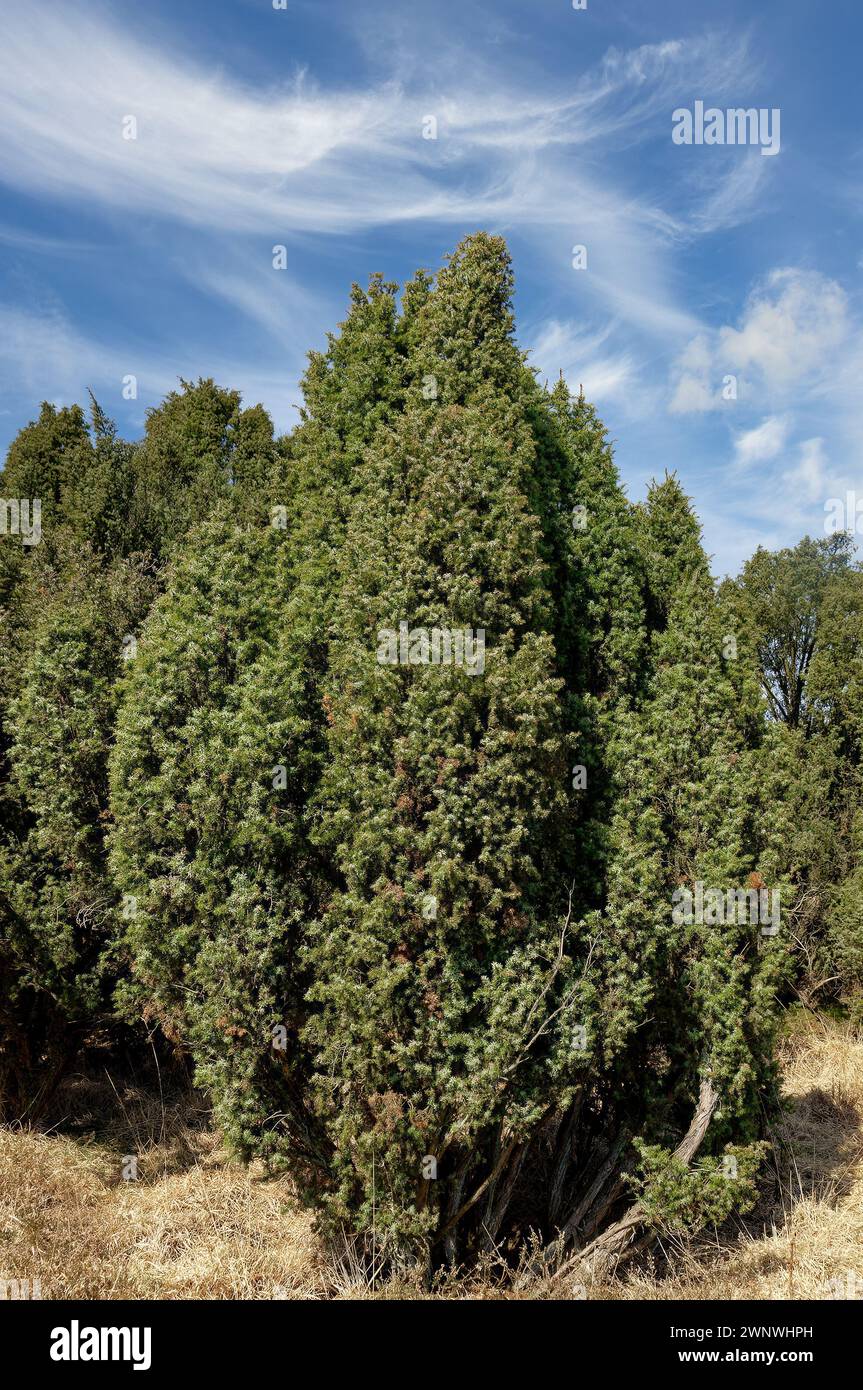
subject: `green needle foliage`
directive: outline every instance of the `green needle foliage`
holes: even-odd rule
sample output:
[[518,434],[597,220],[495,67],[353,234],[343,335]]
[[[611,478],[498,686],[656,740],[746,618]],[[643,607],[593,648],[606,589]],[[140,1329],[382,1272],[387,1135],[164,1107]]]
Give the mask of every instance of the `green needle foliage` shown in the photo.
[[6,791],[10,816],[0,855],[5,986],[2,1009],[2,1094],[9,1117],[33,1119],[86,1039],[110,1021],[118,922],[114,891],[106,870],[104,834],[108,811],[107,754],[116,716],[119,679],[130,633],[146,612],[156,591],[153,576],[138,558],[103,567],[93,553],[75,548],[54,588],[43,578],[14,697],[7,706],[5,726],[10,783]]
[[634,1194],[643,1225],[695,1229],[752,1204],[764,1117],[775,1103],[774,1046],[778,999],[829,995],[855,1006],[861,983],[863,588],[846,539],[755,555],[739,580],[715,588],[695,515],[676,477],[665,476],[636,507],[623,494],[605,427],[582,392],[540,382],[515,340],[512,269],[503,239],[482,233],[466,238],[434,279],[420,270],[402,292],[378,275],[351,292],[347,318],[308,361],[298,427],[277,441],[266,413],[210,380],[185,383],[148,415],[144,439],[128,445],[101,412],[45,408],[10,447],[4,495],[43,498],[43,544],[0,537],[2,833],[0,868],[0,1095],[6,1116],[34,1113],[78,1048],[127,1019],[187,1053],[234,1151],[290,1173],[327,1233],[357,1233],[373,1260],[461,1264],[532,1233],[572,1249],[600,1238]]
[[314,1195],[330,1177],[329,1146],[309,1102],[310,1058],[302,1035],[308,1009],[302,949],[308,922],[325,896],[329,867],[310,840],[310,800],[319,781],[325,745],[324,674],[328,666],[333,580],[360,453],[387,408],[380,395],[398,378],[399,339],[392,288],[374,278],[367,295],[354,287],[349,316],[324,354],[312,354],[304,383],[306,410],[295,436],[282,444],[268,499],[268,516],[249,516],[236,497],[195,534],[193,546],[179,557],[164,594],[146,626],[120,718],[112,770],[115,818],[113,865],[118,883],[135,905],[124,936],[131,977],[122,994],[131,1013],[142,1008],[192,1053],[200,1081],[212,1091],[219,1120],[238,1153],[265,1156],[275,1169],[289,1162],[301,1188]]
[[110,1028],[123,922],[117,890],[108,872],[105,836],[110,821],[107,764],[115,729],[120,678],[135,649],[137,633],[162,583],[164,558],[196,517],[225,495],[260,509],[263,483],[277,469],[270,422],[261,409],[240,411],[239,396],[204,381],[174,394],[148,417],[146,439],[137,447],[123,441],[94,399],[89,430],[79,407],[57,411],[48,404],[12,444],[0,485],[3,496],[41,501],[41,539],[29,548],[7,533],[0,552],[4,630],[0,668],[0,799],[3,809],[0,864],[0,1115],[33,1120],[50,1100],[52,1089],[86,1042],[103,1039]]

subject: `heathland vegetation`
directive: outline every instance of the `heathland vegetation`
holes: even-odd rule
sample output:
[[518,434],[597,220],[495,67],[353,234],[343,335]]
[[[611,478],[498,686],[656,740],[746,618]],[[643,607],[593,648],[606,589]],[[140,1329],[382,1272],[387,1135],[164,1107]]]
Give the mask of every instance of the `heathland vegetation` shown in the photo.
[[309,359],[300,424],[278,439],[265,411],[210,380],[182,384],[148,415],[144,438],[125,442],[100,407],[44,407],[12,443],[0,481],[3,506],[39,503],[39,536],[0,535],[0,1119],[39,1125],[64,1079],[94,1048],[128,1057],[153,1049],[185,1058],[231,1150],[289,1183],[325,1239],[345,1235],[389,1272],[477,1267],[502,1250],[544,1272],[626,1260],[651,1246],[657,1230],[694,1233],[754,1206],[779,1110],[776,1027],[789,1003],[863,1022],[863,577],[845,532],[752,556],[738,579],[715,584],[690,500],[673,472],[634,502],[623,493],[604,426],[583,394],[540,381],[515,341],[510,258],[501,239],[478,233],[463,242],[436,276],[353,288],[347,319]]

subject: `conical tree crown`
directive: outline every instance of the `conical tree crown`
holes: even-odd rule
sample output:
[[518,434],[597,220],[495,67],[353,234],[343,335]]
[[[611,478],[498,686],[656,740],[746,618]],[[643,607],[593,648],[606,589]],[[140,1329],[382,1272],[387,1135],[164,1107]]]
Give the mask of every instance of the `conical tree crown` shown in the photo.
[[434,292],[428,295],[418,313],[413,345],[413,378],[425,388],[426,397],[433,390],[438,401],[450,405],[463,403],[471,397],[504,395],[517,400],[531,379],[524,369],[525,355],[515,347],[512,305],[513,271],[504,239],[480,232],[462,241],[436,279]]
[[[510,267],[493,238],[473,238],[456,253],[418,314],[411,361],[417,381],[434,374],[439,393],[418,396],[368,450],[340,558],[327,703],[329,763],[321,787],[321,843],[333,852],[342,882],[312,934],[307,956],[318,1010],[307,1031],[318,1052],[317,1106],[334,1148],[337,1181],[330,1212],[336,1218],[358,1205],[370,1220],[376,1181],[388,1195],[378,1203],[378,1219],[394,1238],[433,1232],[467,1175],[481,1172],[502,1133],[509,1140],[532,1111],[530,1020],[550,971],[543,963],[567,889],[551,851],[553,822],[567,815],[567,773],[541,527],[529,504],[536,450],[522,399],[530,382],[512,338]],[[438,1154],[447,1167],[436,1185],[423,1176],[423,1157]],[[506,1016],[508,1031],[490,1030],[490,1019]]]
[[[392,291],[377,277],[366,295],[355,289],[348,318],[323,354],[312,354],[304,384],[306,404],[300,427],[276,446],[267,520],[255,515],[236,495],[181,553],[166,592],[142,634],[139,659],[126,693],[113,765],[117,824],[113,854],[116,877],[140,905],[126,932],[135,980],[132,1002],[143,993],[171,1032],[191,1046],[202,1081],[213,1089],[225,1133],[239,1152],[265,1154],[276,1166],[290,1153],[296,1179],[313,1191],[326,1167],[304,1099],[305,1050],[299,1035],[306,1013],[298,971],[305,923],[321,898],[321,868],[306,836],[306,805],[317,784],[324,740],[321,680],[327,665],[333,575],[359,454],[391,387],[398,345]],[[213,438],[229,433],[229,463],[239,483],[268,451],[268,421],[252,410],[233,418],[231,400],[216,399],[221,411]],[[164,794],[178,809],[158,823],[153,809]]]
[[57,408],[43,401],[38,419],[22,429],[10,445],[4,469],[0,475],[0,496],[7,497],[41,499],[44,517],[48,517],[60,506],[66,489],[86,470],[92,447],[84,413],[79,406]]
[[684,586],[690,586],[694,592],[705,592],[711,588],[709,565],[701,543],[701,528],[693,509],[676,476],[672,472],[659,483],[654,481],[649,488],[646,503],[638,510],[642,526],[643,555],[648,575],[648,617],[651,628],[663,631],[668,622],[671,603]]
[[163,402],[147,412],[146,433],[134,457],[135,479],[134,517],[150,550],[167,553],[190,529],[206,520],[217,501],[232,495],[238,507],[241,496],[254,511],[260,509],[274,466],[271,423],[260,405],[243,411],[239,392],[222,389],[211,379],[201,379],[196,383],[181,381],[181,390],[170,393]]
[[[420,271],[397,302],[396,287],[375,276],[323,353],[311,354],[299,429],[273,446],[277,489],[269,525],[236,506],[235,495],[177,554],[169,588],[145,627],[123,702],[113,763],[117,883],[138,904],[123,941],[148,1008],[191,1050],[234,1147],[291,1168],[330,1226],[374,1233],[375,1249],[459,1262],[528,1227],[583,1243],[618,1209],[640,1143],[647,1184],[655,1182],[707,1081],[721,1093],[724,1127],[708,1145],[747,1135],[767,1063],[777,949],[750,920],[715,924],[673,914],[680,887],[745,888],[749,874],[781,875],[776,835],[765,831],[753,744],[762,717],[750,646],[714,589],[696,521],[676,478],[665,478],[637,510],[623,497],[605,430],[585,397],[540,387],[513,337],[512,269],[502,240],[481,233],[465,239],[434,281]],[[200,383],[199,408],[215,411],[214,477],[240,476],[245,418],[251,459],[269,451],[265,423]],[[167,411],[165,459],[178,448],[176,426],[193,403],[176,400]]]

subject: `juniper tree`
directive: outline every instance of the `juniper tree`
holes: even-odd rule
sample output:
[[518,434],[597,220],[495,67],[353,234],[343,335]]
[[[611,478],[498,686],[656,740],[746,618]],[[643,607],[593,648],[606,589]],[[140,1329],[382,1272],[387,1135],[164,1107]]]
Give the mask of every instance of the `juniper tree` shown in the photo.
[[[379,1230],[399,1237],[437,1233],[507,1157],[512,1162],[548,1103],[532,1086],[531,1028],[544,1029],[541,994],[554,972],[560,891],[551,863],[544,883],[539,870],[556,816],[565,815],[566,771],[552,643],[544,628],[537,528],[517,481],[525,456],[513,448],[514,423],[485,410],[442,406],[434,420],[409,410],[369,461],[361,505],[346,537],[328,703],[330,759],[321,793],[322,842],[333,854],[343,882],[312,931],[306,955],[318,1012],[307,1031],[319,1050],[315,1095],[335,1148],[333,1214],[369,1226],[374,1199]],[[462,664],[381,665],[377,659],[383,629],[413,628],[485,635],[484,670]],[[434,1182],[422,1170],[427,1157],[439,1166]]]
[[0,498],[39,500],[42,517],[42,542],[50,545],[56,523],[69,519],[71,494],[91,466],[93,447],[83,410],[78,405],[59,408],[43,401],[38,418],[20,431],[9,447],[4,467],[0,476]]
[[145,435],[133,454],[134,488],[127,520],[129,536],[136,538],[136,546],[164,556],[195,526],[204,522],[217,502],[231,496],[238,511],[248,504],[260,516],[280,473],[269,417],[260,405],[242,409],[240,392],[219,387],[210,377],[193,383],[181,380],[180,390],[169,393],[163,402],[147,411]]
[[584,906],[597,906],[604,899],[607,828],[617,791],[614,784],[619,734],[629,714],[640,705],[648,672],[646,565],[639,540],[638,515],[623,493],[604,426],[581,390],[574,398],[561,377],[549,395],[546,409],[537,413],[534,426],[540,440],[540,457],[550,428],[564,459],[550,513],[557,521],[550,571],[550,586],[563,615],[556,631],[556,644],[570,702],[569,725],[576,737],[574,787],[583,782],[590,794],[576,798],[580,824],[577,853],[587,894]]
[[44,405],[38,421],[24,429],[10,447],[2,486],[43,499],[42,542],[27,553],[4,548],[6,628],[0,684],[6,758],[0,899],[0,967],[5,975],[0,1040],[6,1062],[5,1112],[33,1116],[85,1036],[104,1030],[117,964],[122,915],[107,871],[104,838],[108,818],[106,765],[114,730],[117,683],[146,612],[159,587],[161,561],[199,509],[206,513],[219,496],[230,494],[236,510],[262,508],[264,484],[276,467],[271,424],[260,407],[241,412],[238,395],[204,382],[184,388],[149,416],[147,438],[141,447],[125,443],[92,396],[90,432],[79,407],[58,411]]
[[217,1115],[239,1150],[267,1149],[265,1122],[279,1107],[299,1162],[305,1139],[302,1104],[295,1105],[297,1012],[301,1002],[295,982],[296,938],[302,926],[309,866],[295,810],[280,795],[288,774],[273,750],[277,729],[239,717],[248,682],[255,678],[259,657],[278,632],[282,601],[277,564],[287,533],[270,525],[238,525],[229,509],[217,512],[172,569],[170,585],[142,629],[125,688],[112,763],[113,869],[117,884],[130,908],[122,941],[130,971],[120,996],[131,1016],[142,1011],[197,1060],[199,1082],[212,1090]]
[[106,871],[104,837],[107,808],[107,756],[116,711],[118,679],[127,650],[124,645],[146,612],[156,588],[146,562],[119,559],[106,568],[97,556],[69,537],[55,543],[63,573],[44,574],[31,603],[31,620],[19,653],[21,665],[5,719],[9,781],[6,791],[6,829],[0,854],[3,976],[0,1102],[7,1117],[35,1119],[86,1037],[96,1037],[110,1016],[118,922],[114,892]]
[[305,922],[323,897],[327,870],[308,838],[307,804],[318,779],[323,746],[322,674],[327,662],[331,578],[352,490],[352,473],[399,377],[394,289],[374,276],[366,295],[354,287],[349,315],[323,353],[313,353],[302,385],[306,402],[298,430],[277,445],[277,468],[266,488],[268,525],[237,505],[194,536],[142,636],[139,661],[126,690],[113,767],[116,824],[113,861],[118,882],[138,903],[125,937],[133,984],[125,991],[128,1009],[143,1007],[192,1055],[200,1082],[210,1088],[227,1137],[240,1154],[263,1154],[276,1168],[290,1158],[294,1175],[312,1193],[329,1175],[327,1145],[308,1109],[308,1051],[299,1037],[305,1017],[300,952]]
[[[322,844],[334,855],[344,882],[309,938],[311,997],[320,1006],[307,1031],[318,1047],[317,1103],[332,1139],[337,1187],[329,1200],[329,1217],[368,1227],[374,1205],[376,1232],[396,1246],[408,1239],[455,1258],[496,1237],[518,1192],[547,1185],[529,1212],[542,1223],[572,1188],[573,1129],[580,1110],[602,1105],[595,942],[576,912],[602,892],[602,855],[586,835],[576,855],[570,762],[579,736],[592,769],[602,757],[587,744],[601,722],[610,733],[639,681],[627,663],[643,646],[640,556],[600,424],[560,388],[553,403],[538,390],[512,340],[511,270],[501,241],[479,235],[460,246],[415,319],[406,411],[368,452],[342,554],[329,712],[330,761],[322,784]],[[483,675],[427,661],[426,636],[464,628],[487,634]],[[586,501],[608,529],[591,540],[595,571],[590,577],[572,523],[573,507]],[[407,665],[377,660],[403,622],[418,646]],[[587,783],[596,808],[607,793]]]
[[[620,1049],[618,1070],[628,1081],[620,1122],[635,1138],[654,1193],[661,1173],[673,1173],[672,1148],[699,1096],[708,1096],[713,1116],[707,1132],[707,1151],[719,1156],[726,1145],[751,1146],[758,1136],[760,1105],[770,1087],[775,989],[782,973],[785,946],[781,938],[761,935],[773,917],[752,919],[753,884],[764,885],[771,896],[754,901],[771,909],[789,886],[778,878],[775,843],[758,781],[758,756],[752,742],[763,718],[754,659],[742,636],[728,630],[728,615],[716,599],[696,521],[675,478],[652,487],[643,514],[643,536],[651,583],[649,609],[662,624],[653,635],[650,679],[644,708],[631,724],[632,742],[627,791],[614,811],[613,832],[617,860],[605,919],[609,926],[603,950],[608,981],[605,1037]],[[727,1151],[747,1176],[758,1151],[746,1147]],[[696,906],[699,893],[707,895],[708,908],[701,921]],[[743,1194],[730,1182],[726,1210]],[[706,1164],[700,1176],[708,1185],[716,1168]]]
[[[540,535],[525,495],[533,444],[518,395],[536,387],[494,316],[488,322],[506,357],[500,369],[512,393],[489,397],[490,365],[467,392],[459,375],[469,354],[447,340],[446,279],[438,302],[421,273],[407,289],[401,321],[395,317],[392,288],[375,279],[367,296],[354,292],[351,314],[325,354],[310,361],[303,423],[287,445],[286,535],[273,570],[285,605],[266,616],[269,571],[262,555],[249,551],[243,584],[233,581],[236,538],[212,536],[203,563],[186,556],[143,637],[121,717],[114,768],[116,831],[114,860],[120,884],[139,901],[127,938],[134,971],[157,1015],[193,1049],[202,1076],[214,1085],[220,1114],[238,1147],[322,1167],[324,1188],[343,1185],[348,1154],[320,1158],[339,1139],[330,1126],[319,1077],[303,1096],[304,1048],[321,1046],[320,1024],[329,1000],[330,917],[346,893],[347,869],[331,838],[346,769],[334,753],[340,709],[338,689],[352,581],[347,558],[357,544],[343,529],[383,523],[375,450],[386,448],[388,486],[393,468],[389,430],[410,430],[411,447],[423,443],[415,431],[440,415],[451,456],[451,482],[467,494],[459,512],[465,534],[452,536],[454,571],[454,613],[481,599],[507,659],[488,683],[496,692],[490,717],[482,694],[476,729],[463,700],[448,715],[447,744],[467,742],[477,787],[510,776],[515,808],[499,812],[501,865],[487,870],[493,847],[482,850],[485,822],[459,809],[484,868],[471,868],[469,899],[460,908],[478,940],[489,934],[488,962],[495,960],[495,930],[509,942],[522,931],[514,883],[521,877],[535,896],[566,899],[559,864],[543,889],[525,837],[533,825],[554,824],[567,776],[555,748],[559,684],[549,627],[551,604],[541,582]],[[234,613],[225,678],[196,691],[192,713],[188,693],[197,626],[209,620],[211,569],[225,577],[224,613]],[[228,745],[236,750],[226,774],[227,798],[236,782],[261,834],[252,864],[244,835],[228,829],[236,812],[215,815],[211,787],[194,769],[223,763]],[[561,925],[555,918],[519,956],[523,1038],[535,996],[553,972]],[[286,1019],[290,1045],[286,1077],[266,1059],[259,1026],[265,1016]],[[271,897],[275,920],[251,932],[233,885]],[[300,962],[310,985],[302,1008],[314,1015],[301,1039],[287,958]],[[190,822],[142,810],[157,788],[184,799]],[[477,251],[456,259],[449,286],[476,292]],[[310,1159],[306,1116],[285,1100],[292,1087],[299,1106],[312,1101],[324,1142]],[[486,1011],[506,1012],[514,989],[512,968],[506,981],[490,984]],[[483,1078],[471,1101],[475,1124],[500,1060],[483,1063]],[[495,469],[503,487],[499,501],[464,447]],[[254,608],[255,643],[235,652],[233,643]],[[262,769],[278,765],[284,772],[279,786],[262,788]],[[444,404],[448,393],[485,396],[489,404]],[[454,850],[444,814],[430,836]],[[434,474],[426,442],[415,482]],[[501,311],[509,312],[496,275],[488,283]],[[441,590],[436,542],[429,585]],[[312,925],[308,949],[304,948],[301,901]],[[472,900],[488,886],[493,896],[485,910]],[[222,963],[229,961],[232,982],[226,1004]],[[558,756],[548,792],[541,769]],[[501,265],[500,243],[479,244]],[[315,828],[315,861],[303,836]],[[474,1031],[472,1049],[487,1047],[488,1039]],[[260,991],[264,980],[276,980],[272,995]],[[276,865],[276,884],[267,879],[267,864]],[[508,1043],[509,1062],[521,1043]]]
[[[4,641],[0,645],[0,802],[3,808],[0,841],[0,970],[3,980],[0,1014],[0,1112],[9,1117],[35,1112],[34,1101],[49,1097],[51,1074],[60,1071],[74,1050],[73,1029],[63,1005],[75,993],[73,949],[69,945],[69,918],[61,911],[52,943],[53,922],[40,895],[36,825],[51,820],[50,798],[35,774],[58,755],[53,735],[64,728],[63,751],[70,761],[88,765],[94,747],[71,750],[66,741],[80,732],[86,746],[85,726],[67,707],[72,691],[46,680],[43,720],[22,739],[13,725],[11,710],[17,697],[34,700],[50,660],[49,648],[55,639],[61,648],[58,671],[67,661],[80,670],[87,638],[72,648],[63,641],[74,629],[76,615],[66,611],[100,567],[92,548],[97,522],[110,513],[119,488],[97,489],[88,511],[81,504],[97,472],[104,478],[105,447],[99,426],[105,421],[94,402],[92,438],[80,406],[58,409],[45,403],[37,419],[20,431],[10,446],[0,480],[0,493],[41,512],[39,530],[26,545],[19,536],[0,536],[0,599]],[[45,885],[57,886],[59,866],[46,851]],[[100,683],[104,653],[95,642],[95,685]],[[84,629],[95,620],[92,608],[80,615]],[[88,803],[84,823],[94,823],[97,809]],[[58,961],[66,968],[64,981],[58,980]],[[56,794],[60,803],[67,797],[61,786]],[[21,777],[24,767],[34,776]]]
[[54,546],[69,532],[102,556],[125,555],[147,547],[137,521],[139,508],[136,446],[119,438],[116,427],[91,393],[89,426],[81,406],[58,408],[43,402],[38,419],[23,428],[10,445],[0,480],[0,496],[39,500],[42,532],[31,552],[44,564],[53,560]]
[[[701,873],[736,888],[748,873],[781,871],[757,811],[751,759],[760,714],[753,662],[731,664],[696,522],[673,479],[636,512],[622,495],[604,429],[584,397],[540,388],[513,339],[511,267],[502,241],[480,234],[463,243],[434,282],[420,271],[396,308],[395,287],[375,277],[323,354],[311,355],[300,427],[276,449],[283,491],[278,528],[225,513],[179,551],[168,589],[145,628],[123,700],[113,772],[117,884],[138,905],[124,937],[135,986],[126,993],[191,1051],[235,1148],[290,1167],[331,1228],[343,1225],[430,1260],[472,1258],[486,1242],[533,1227],[578,1246],[590,1241],[625,1201],[626,1177],[643,1153],[642,1213],[654,1214],[672,1187],[692,1215],[716,1214],[715,1167],[682,1176],[669,1154],[703,1092],[724,1107],[707,1145],[751,1141],[758,1089],[769,1082],[770,993],[777,953],[742,923],[723,933],[671,919],[673,888]],[[746,1195],[753,1151],[740,1149],[741,1181],[721,1188],[728,1205]],[[282,1028],[282,1055],[271,1049],[273,1023]]]

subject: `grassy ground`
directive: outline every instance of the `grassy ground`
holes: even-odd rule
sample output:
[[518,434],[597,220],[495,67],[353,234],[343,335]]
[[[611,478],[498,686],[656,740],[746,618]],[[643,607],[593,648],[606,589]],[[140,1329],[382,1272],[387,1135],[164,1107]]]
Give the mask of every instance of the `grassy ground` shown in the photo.
[[[156,1090],[113,1081],[75,1079],[63,1093],[64,1109],[49,1133],[0,1129],[0,1279],[40,1279],[43,1298],[226,1299],[422,1296],[417,1289],[393,1282],[374,1290],[348,1253],[337,1259],[321,1250],[307,1216],[296,1210],[288,1180],[270,1181],[227,1160],[200,1104],[187,1094],[162,1103]],[[653,1264],[611,1284],[587,1290],[587,1297],[621,1299],[824,1299],[841,1293],[863,1299],[863,1038],[841,1025],[804,1015],[782,1043],[783,1084],[790,1106],[773,1133],[774,1151],[765,1173],[758,1207],[744,1220],[687,1244],[664,1236]],[[490,1265],[469,1279],[450,1278],[433,1296],[445,1298],[527,1298],[572,1296],[570,1291],[534,1283],[516,1290],[504,1268]],[[138,1180],[123,1180],[124,1158],[138,1155]]]

